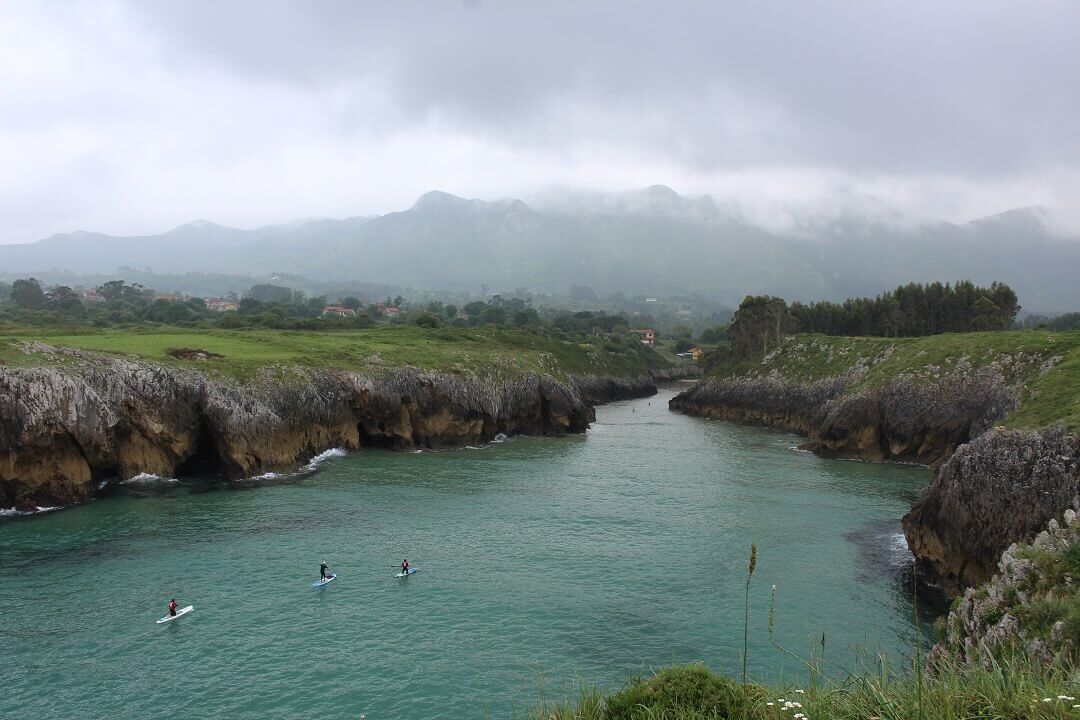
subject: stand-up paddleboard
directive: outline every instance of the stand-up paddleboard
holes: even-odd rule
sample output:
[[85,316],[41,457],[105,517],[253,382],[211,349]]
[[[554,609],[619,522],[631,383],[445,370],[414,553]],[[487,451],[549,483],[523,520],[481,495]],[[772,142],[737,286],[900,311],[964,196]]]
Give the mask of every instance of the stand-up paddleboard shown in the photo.
[[337,575],[332,573],[328,578],[322,579],[312,583],[312,587],[321,587],[331,582],[336,579]]
[[399,572],[393,576],[396,578],[401,578],[414,573],[418,570],[414,567],[410,567],[407,573],[403,572]]
[[176,611],[176,615],[167,615],[155,622],[158,624],[163,624],[180,618],[193,611],[193,606],[190,605]]

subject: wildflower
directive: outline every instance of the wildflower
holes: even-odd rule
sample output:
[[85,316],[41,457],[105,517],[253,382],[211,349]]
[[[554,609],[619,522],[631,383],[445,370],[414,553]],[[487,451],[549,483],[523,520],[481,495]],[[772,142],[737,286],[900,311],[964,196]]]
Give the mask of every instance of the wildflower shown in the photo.
[[805,690],[800,689],[796,689],[795,692],[799,694],[805,694]]
[[776,705],[774,704],[776,703],[771,702],[767,702],[766,705],[771,707]]

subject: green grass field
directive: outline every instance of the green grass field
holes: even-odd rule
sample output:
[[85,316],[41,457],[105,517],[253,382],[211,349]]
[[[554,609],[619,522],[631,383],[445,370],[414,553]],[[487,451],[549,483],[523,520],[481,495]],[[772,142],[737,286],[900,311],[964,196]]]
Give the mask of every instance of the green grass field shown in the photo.
[[928,384],[963,367],[977,368],[994,364],[1010,383],[1017,383],[1023,388],[1022,405],[1005,421],[1007,426],[1019,428],[1040,428],[1059,423],[1073,430],[1080,430],[1080,331],[1053,332],[1032,330],[955,334],[896,339],[799,335],[788,337],[779,350],[767,355],[764,360],[747,361],[724,357],[711,373],[715,376],[779,373],[790,380],[809,382],[841,373],[863,362],[868,368],[866,375],[854,389],[883,385],[902,374],[918,383]]
[[[0,365],[17,366],[71,363],[65,356],[24,350],[25,344],[37,341],[56,347],[66,347],[112,355],[137,358],[175,366],[196,368],[206,373],[244,380],[264,366],[281,365],[344,369],[368,374],[405,366],[469,376],[514,377],[529,372],[545,372],[559,377],[586,373],[622,376],[646,373],[650,367],[666,367],[668,360],[633,342],[619,343],[613,352],[593,344],[563,341],[523,331],[491,328],[422,328],[414,326],[380,326],[362,330],[319,332],[267,330],[206,330],[164,329],[102,330],[85,332],[21,330],[0,333]],[[224,356],[218,360],[177,360],[166,353],[175,348],[199,349]]]

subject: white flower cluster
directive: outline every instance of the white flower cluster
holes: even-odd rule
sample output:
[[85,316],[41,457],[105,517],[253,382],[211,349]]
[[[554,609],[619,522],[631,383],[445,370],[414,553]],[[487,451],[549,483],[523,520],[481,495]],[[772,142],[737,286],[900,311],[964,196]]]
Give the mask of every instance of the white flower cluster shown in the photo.
[[[793,712],[792,720],[809,720],[809,717],[801,711],[802,707],[801,703],[783,698],[779,698],[776,702],[767,702],[765,706],[772,707],[776,707],[779,702],[780,710]],[[799,694],[805,694],[805,690],[794,690]]]

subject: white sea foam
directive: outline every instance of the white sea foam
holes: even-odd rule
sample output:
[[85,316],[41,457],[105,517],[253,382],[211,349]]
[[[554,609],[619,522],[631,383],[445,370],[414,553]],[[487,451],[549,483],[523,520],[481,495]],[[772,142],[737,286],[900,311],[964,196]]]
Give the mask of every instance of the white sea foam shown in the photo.
[[126,480],[122,481],[122,484],[129,485],[175,484],[178,483],[179,479],[164,477],[151,473],[142,472]]
[[333,458],[346,456],[348,451],[343,448],[332,448],[318,454],[310,459],[308,463],[301,467],[298,471],[289,473],[273,472],[268,472],[246,478],[240,482],[263,481],[270,481],[287,479],[304,475],[314,472],[324,463]]
[[50,512],[62,509],[62,506],[49,506],[45,507],[41,506],[36,506],[34,511],[21,511],[14,507],[6,509],[0,507],[0,518],[5,518],[30,515]]
[[491,442],[496,443],[501,443],[507,440],[509,438],[503,433],[498,433]]
[[319,465],[332,458],[345,456],[348,452],[343,448],[331,448],[315,456],[304,466],[303,470],[307,472],[312,472],[316,470]]
[[910,549],[907,543],[905,535],[902,533],[896,533],[891,538],[891,547],[895,552],[904,554],[905,556],[910,555]]
[[245,480],[250,481],[257,481],[261,480],[263,481],[281,479],[290,477],[299,473],[287,473],[267,472],[262,474],[250,477]]

